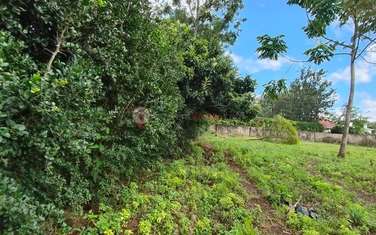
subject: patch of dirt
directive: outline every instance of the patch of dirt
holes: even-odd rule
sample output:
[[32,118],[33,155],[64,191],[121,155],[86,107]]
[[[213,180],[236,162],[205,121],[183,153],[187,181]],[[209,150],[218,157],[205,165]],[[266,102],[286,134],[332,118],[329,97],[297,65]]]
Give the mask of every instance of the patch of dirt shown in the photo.
[[[65,211],[64,212],[65,222],[71,227],[74,229],[68,234],[72,235],[76,235],[80,234],[80,232],[79,228],[83,228],[91,225],[90,221],[82,217],[77,215],[74,213],[67,210]],[[76,229],[78,230],[75,230]]]
[[129,230],[136,234],[138,230],[138,227],[140,218],[136,216],[137,217],[134,217],[130,220],[128,222],[123,228],[125,230]]
[[359,199],[365,203],[370,204],[376,205],[376,196],[367,192],[358,190],[356,190],[357,197],[359,197]]
[[206,164],[210,165],[212,164],[214,160],[213,158],[215,153],[215,149],[214,148],[211,144],[205,143],[201,143],[197,145],[199,146],[203,149],[204,153],[204,157]]
[[246,190],[248,194],[247,202],[247,207],[251,209],[255,208],[260,207],[264,216],[264,220],[262,222],[258,227],[261,233],[267,235],[273,235],[294,234],[287,226],[281,218],[279,218],[275,211],[267,200],[263,196],[261,191],[257,187],[254,181],[249,178],[245,170],[233,160],[233,155],[228,151],[224,152],[227,163],[232,170],[240,175],[241,183]]

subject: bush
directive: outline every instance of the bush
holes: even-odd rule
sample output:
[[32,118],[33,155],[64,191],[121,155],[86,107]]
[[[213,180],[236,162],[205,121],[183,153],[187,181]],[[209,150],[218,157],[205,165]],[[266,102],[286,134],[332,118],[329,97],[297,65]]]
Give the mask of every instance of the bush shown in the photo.
[[[35,199],[24,192],[21,188],[14,180],[0,173],[0,234],[42,234],[42,230],[46,230],[47,224],[50,218],[54,218],[54,221],[63,221],[63,213],[51,204],[39,204]],[[61,223],[61,228],[66,226],[62,223]]]
[[275,140],[282,143],[289,144],[297,144],[299,143],[299,139],[298,132],[294,126],[292,121],[286,119],[279,115],[278,115],[274,117],[271,125],[267,135],[267,139]]
[[320,123],[316,122],[306,122],[296,121],[295,124],[296,128],[301,131],[318,132],[323,132],[324,130],[323,126]]
[[[8,177],[23,189],[15,192],[7,190],[2,191],[2,200],[15,202],[3,206],[2,214],[10,219],[11,230],[20,231],[22,224],[32,231],[36,230],[45,219],[38,211],[46,205],[78,211],[85,205],[92,206],[102,200],[116,200],[119,193],[119,185],[138,171],[149,166],[151,162],[161,158],[171,156],[178,151],[180,147],[172,148],[178,144],[178,130],[182,128],[176,117],[178,112],[182,107],[182,100],[178,93],[177,81],[179,77],[174,58],[160,52],[159,39],[155,38],[155,46],[148,57],[153,59],[148,66],[163,66],[163,69],[149,69],[138,77],[134,74],[124,74],[124,69],[112,73],[118,72],[118,84],[123,90],[115,107],[110,107],[109,94],[114,94],[101,79],[103,75],[102,67],[78,52],[69,63],[55,61],[53,71],[46,78],[43,73],[44,69],[25,53],[26,47],[21,41],[16,39],[9,33],[0,31],[0,170],[6,172]],[[132,111],[137,104],[147,107],[151,114],[150,119],[143,129],[136,128],[132,119]],[[158,34],[163,32],[157,28]]]

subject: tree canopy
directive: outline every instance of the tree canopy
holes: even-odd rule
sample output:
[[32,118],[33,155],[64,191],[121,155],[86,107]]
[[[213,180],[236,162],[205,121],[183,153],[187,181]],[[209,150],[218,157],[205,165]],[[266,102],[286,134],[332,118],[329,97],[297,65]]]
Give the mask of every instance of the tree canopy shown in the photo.
[[331,82],[325,79],[325,72],[322,70],[315,71],[309,68],[305,69],[302,69],[299,77],[292,82],[286,92],[275,100],[273,100],[268,97],[263,101],[264,111],[267,116],[272,116],[280,114],[291,120],[308,122],[317,121],[322,117],[326,115],[333,106],[335,102],[335,91],[331,86]]

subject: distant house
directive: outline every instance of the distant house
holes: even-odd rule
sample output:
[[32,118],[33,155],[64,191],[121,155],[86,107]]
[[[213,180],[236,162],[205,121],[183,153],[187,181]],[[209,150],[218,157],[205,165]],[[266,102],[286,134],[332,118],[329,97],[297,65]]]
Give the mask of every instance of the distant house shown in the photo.
[[325,119],[320,119],[319,123],[323,126],[325,132],[330,132],[330,130],[336,126],[336,123],[328,119],[323,118]]
[[368,128],[368,124],[366,124],[368,123],[364,124],[364,130],[365,134],[366,134],[370,135],[374,133],[375,130],[374,130],[370,128]]

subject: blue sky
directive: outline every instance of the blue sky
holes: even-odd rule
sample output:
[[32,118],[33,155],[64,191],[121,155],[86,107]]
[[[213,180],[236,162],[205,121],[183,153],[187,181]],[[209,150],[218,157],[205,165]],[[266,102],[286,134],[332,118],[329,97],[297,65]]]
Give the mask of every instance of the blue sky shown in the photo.
[[[302,67],[311,65],[306,63],[295,63],[288,59],[305,60],[303,52],[307,49],[315,45],[318,41],[308,39],[301,28],[306,24],[306,15],[303,9],[293,6],[288,6],[285,0],[245,0],[245,7],[241,12],[241,16],[247,18],[246,22],[242,24],[240,33],[238,39],[235,44],[226,49],[233,59],[241,74],[250,74],[253,78],[257,80],[259,86],[258,93],[262,93],[262,85],[271,80],[280,79],[286,79],[290,82],[297,77],[299,72]],[[363,115],[368,116],[371,120],[376,121],[376,65],[372,65],[360,60],[357,65],[357,79],[355,101],[355,105],[359,108]],[[312,65],[313,68],[323,68],[327,73],[326,79],[333,81],[333,86],[337,93],[337,101],[333,112],[338,112],[340,108],[346,103],[349,87],[349,58],[346,56],[340,56],[319,66]],[[289,48],[287,55],[281,58],[277,61],[263,60],[258,60],[256,53],[257,44],[256,37],[263,34],[277,35],[284,34]],[[351,34],[351,25],[346,25],[341,28],[335,24],[330,26],[328,31],[330,35],[344,40],[349,38]],[[373,61],[376,61],[376,55],[368,55]]]

